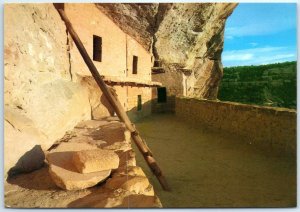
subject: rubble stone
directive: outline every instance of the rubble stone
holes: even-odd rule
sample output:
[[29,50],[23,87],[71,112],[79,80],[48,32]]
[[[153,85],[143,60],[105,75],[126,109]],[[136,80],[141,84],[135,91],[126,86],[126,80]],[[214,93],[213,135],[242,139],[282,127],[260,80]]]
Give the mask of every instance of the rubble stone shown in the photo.
[[153,188],[150,184],[148,179],[144,176],[128,176],[124,175],[124,176],[115,177],[108,180],[106,184],[105,185],[106,188],[114,189],[121,188],[128,191],[133,192],[137,194],[141,194],[153,196],[154,194]]
[[107,178],[108,178],[111,172],[111,170],[107,170],[98,172],[96,172],[85,174],[78,173],[55,165],[50,165],[49,174],[50,172],[51,177],[57,186],[63,189],[68,190],[79,190],[91,187],[103,181]]
[[78,173],[76,168],[72,160],[74,154],[79,151],[86,150],[93,150],[97,149],[97,146],[86,143],[61,143],[57,148],[52,150],[46,156],[48,163],[50,164],[49,171],[51,177],[57,186],[63,189],[70,190],[77,190],[86,188],[91,187],[105,180],[111,174],[111,170],[100,171],[86,174]]
[[85,150],[77,152],[76,151],[73,155],[72,161],[78,172],[83,173],[88,173],[97,172],[101,171],[114,169],[118,168],[119,164],[119,158],[117,154],[110,150],[94,149],[96,150]]

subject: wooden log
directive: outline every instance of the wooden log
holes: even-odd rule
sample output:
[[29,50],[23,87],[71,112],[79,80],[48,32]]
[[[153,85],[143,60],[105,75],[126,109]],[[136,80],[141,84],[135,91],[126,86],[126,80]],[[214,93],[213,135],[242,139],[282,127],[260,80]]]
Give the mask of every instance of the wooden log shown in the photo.
[[111,91],[106,85],[88,54],[83,44],[74,29],[71,23],[67,17],[64,11],[64,4],[60,4],[54,3],[55,7],[59,13],[63,21],[65,22],[67,29],[70,34],[82,57],[99,87],[115,111],[120,120],[125,123],[125,125],[130,132],[131,132],[132,138],[141,153],[152,171],[156,176],[164,190],[170,190],[166,180],[157,163],[154,159],[152,154],[148,146],[144,142],[140,136],[134,125],[132,124],[130,120],[118,99],[116,95],[114,95]]
[[148,156],[144,157],[147,163],[151,170],[156,176],[161,185],[164,190],[171,191],[171,190],[165,178],[163,177],[162,172],[154,158],[151,156]]

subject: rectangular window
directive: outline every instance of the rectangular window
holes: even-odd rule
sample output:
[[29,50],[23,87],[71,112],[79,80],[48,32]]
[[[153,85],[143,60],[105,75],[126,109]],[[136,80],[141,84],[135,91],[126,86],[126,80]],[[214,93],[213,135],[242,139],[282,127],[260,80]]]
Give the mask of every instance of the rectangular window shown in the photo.
[[133,63],[132,70],[132,74],[137,74],[138,66],[138,57],[137,56],[133,56]]
[[143,110],[142,109],[142,96],[140,95],[136,96],[138,97],[137,106],[137,111]]
[[93,36],[93,60],[95,61],[102,62],[102,37],[101,37],[94,35]]
[[157,101],[159,103],[165,103],[167,101],[166,88],[167,87],[159,87],[161,88],[157,88],[157,98],[158,96]]
[[160,67],[160,61],[159,60],[155,60],[154,63],[154,67]]

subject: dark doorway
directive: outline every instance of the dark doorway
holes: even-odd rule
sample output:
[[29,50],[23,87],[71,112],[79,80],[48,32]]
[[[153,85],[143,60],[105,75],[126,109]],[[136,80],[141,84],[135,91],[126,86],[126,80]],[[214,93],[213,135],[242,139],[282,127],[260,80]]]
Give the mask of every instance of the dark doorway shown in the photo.
[[167,101],[167,98],[166,87],[159,87],[161,88],[157,88],[157,102],[159,103],[163,103]]
[[94,35],[93,36],[93,60],[95,61],[102,62],[102,38],[98,36]]
[[137,74],[138,66],[138,57],[137,56],[133,56],[133,61],[132,72],[133,74]]
[[137,111],[143,110],[142,109],[142,96],[140,95],[136,96],[138,97],[137,104]]

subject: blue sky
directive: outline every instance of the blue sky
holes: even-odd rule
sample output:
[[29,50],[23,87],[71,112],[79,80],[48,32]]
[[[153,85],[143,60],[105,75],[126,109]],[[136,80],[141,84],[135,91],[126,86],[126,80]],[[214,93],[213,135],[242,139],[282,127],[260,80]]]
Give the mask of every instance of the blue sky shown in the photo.
[[297,19],[296,12],[296,3],[240,3],[229,18],[227,19],[225,27],[225,34],[224,49],[222,55],[223,67],[233,66],[266,64],[280,62],[297,60],[297,41],[296,37],[297,33],[296,24]]

